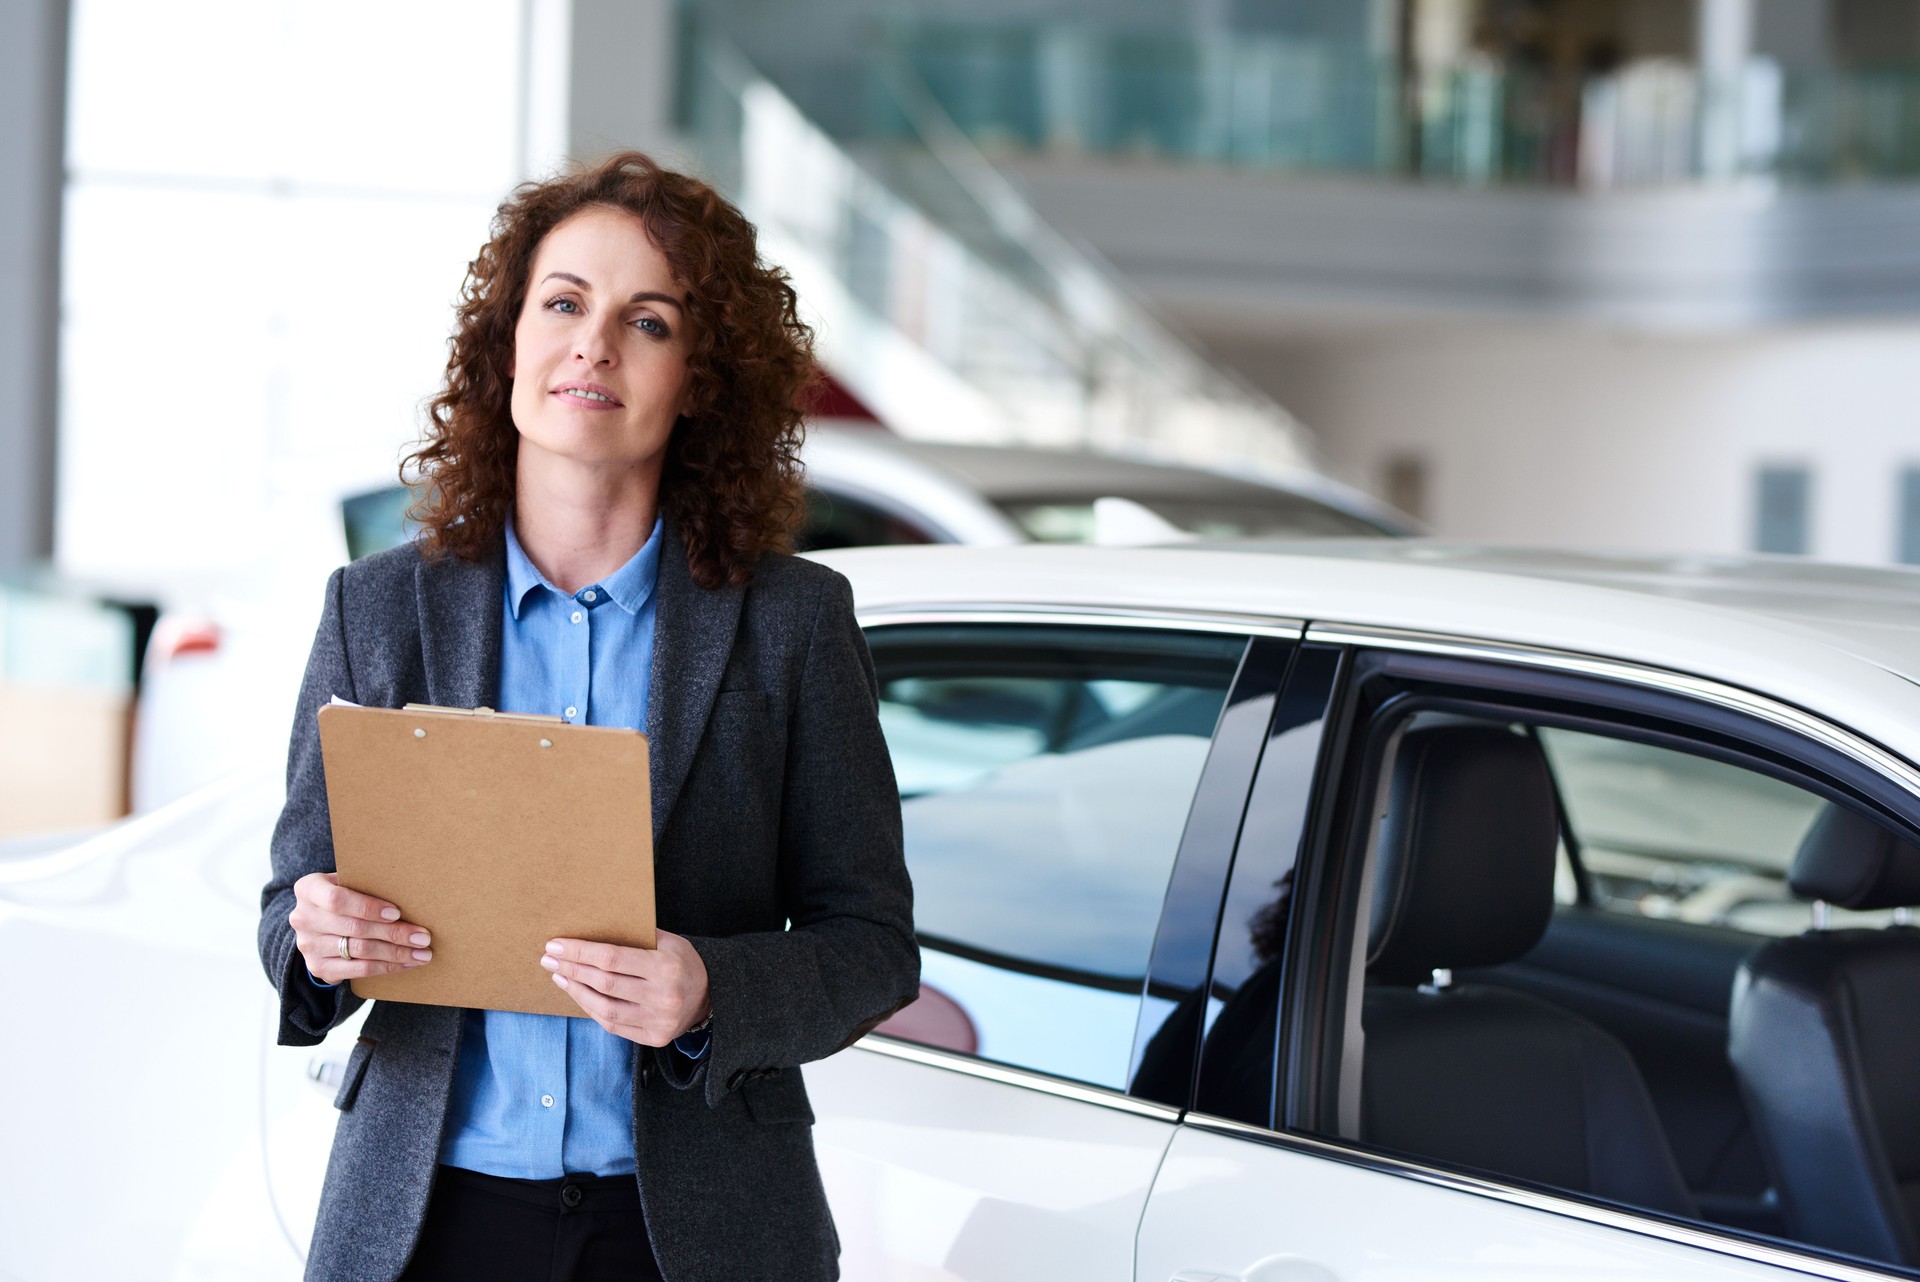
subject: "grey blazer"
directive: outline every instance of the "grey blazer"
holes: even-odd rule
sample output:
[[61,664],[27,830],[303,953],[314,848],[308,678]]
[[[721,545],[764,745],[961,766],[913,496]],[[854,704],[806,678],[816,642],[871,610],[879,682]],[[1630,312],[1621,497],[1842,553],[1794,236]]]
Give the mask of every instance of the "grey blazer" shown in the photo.
[[[696,1067],[675,1053],[635,1047],[634,1141],[638,1185],[659,1266],[667,1281],[836,1278],[838,1246],[812,1149],[810,1107],[798,1065],[843,1048],[916,995],[918,966],[896,788],[878,721],[875,678],[844,577],[793,556],[764,557],[750,587],[703,591],[691,581],[682,544],[669,522],[660,563],[649,725],[658,924],[688,937],[709,971],[712,1049]],[[280,993],[280,1043],[311,1046],[360,1004],[347,990],[311,984],[288,922],[297,878],[334,867],[316,713],[334,695],[365,705],[493,706],[497,698],[505,551],[480,564],[428,559],[406,546],[353,563],[333,573],[293,724],[286,805],[274,833],[258,943],[266,971]],[[308,1279],[395,1279],[413,1252],[435,1175],[463,1019],[459,1009],[381,1002],[370,1011],[335,1101],[341,1112],[307,1267]]]

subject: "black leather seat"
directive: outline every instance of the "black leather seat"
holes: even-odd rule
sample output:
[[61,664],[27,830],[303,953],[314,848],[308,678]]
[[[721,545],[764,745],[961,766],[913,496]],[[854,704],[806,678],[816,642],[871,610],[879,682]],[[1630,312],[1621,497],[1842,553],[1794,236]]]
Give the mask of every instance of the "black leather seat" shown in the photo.
[[1529,995],[1481,984],[1436,985],[1434,971],[1497,965],[1523,955],[1539,941],[1552,915],[1558,820],[1551,775],[1537,742],[1503,727],[1475,723],[1411,728],[1403,735],[1395,759],[1376,862],[1366,990],[1362,1013],[1361,1137],[1383,1147],[1681,1216],[1697,1215],[1637,1067],[1619,1041],[1589,1021]]
[[[1749,957],[1736,981],[1730,1019],[1729,1054],[1745,1096],[1792,1235],[1810,1244],[1909,1267],[1920,1265],[1920,1059],[1920,931],[1898,926],[1885,929],[1818,930],[1763,945]],[[1920,904],[1920,849],[1853,811],[1832,805],[1807,833],[1789,873],[1789,886],[1801,898],[1864,911]]]

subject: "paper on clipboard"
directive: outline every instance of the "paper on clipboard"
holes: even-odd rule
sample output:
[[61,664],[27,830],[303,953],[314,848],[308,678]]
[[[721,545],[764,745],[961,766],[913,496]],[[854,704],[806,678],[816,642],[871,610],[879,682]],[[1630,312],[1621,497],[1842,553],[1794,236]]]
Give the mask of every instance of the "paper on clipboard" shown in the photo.
[[558,718],[408,705],[405,709],[358,707],[339,701],[318,711],[337,872],[342,885],[392,901],[433,936],[433,961],[412,971],[351,981],[356,995],[384,1000],[565,1015],[582,1014],[538,963],[548,939],[565,936],[651,948],[656,941],[647,740],[638,730],[570,725]]

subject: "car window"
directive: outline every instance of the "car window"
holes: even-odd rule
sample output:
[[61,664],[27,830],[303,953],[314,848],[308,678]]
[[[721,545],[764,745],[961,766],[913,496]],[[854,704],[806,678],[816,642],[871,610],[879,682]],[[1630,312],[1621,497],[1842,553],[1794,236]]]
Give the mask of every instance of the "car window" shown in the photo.
[[941,541],[918,523],[859,498],[811,487],[806,490],[806,518],[795,540],[800,551],[821,551],[848,547],[921,544]]
[[420,495],[407,486],[393,485],[342,498],[340,505],[350,561],[401,545],[417,537],[422,527],[407,514]]
[[[1566,729],[1543,727],[1537,732],[1551,766],[1594,907],[1608,911],[1718,925],[1771,935],[1799,934],[1811,924],[1811,905],[1792,898],[1785,877],[1797,847],[1827,803],[1805,789],[1758,772],[1664,747]],[[1835,913],[1836,918],[1878,923],[1888,915]]]
[[870,635],[881,686],[880,714],[902,795],[902,817],[922,947],[923,997],[880,1031],[1076,1080],[1122,1089],[1160,907],[1213,731],[1244,644],[1240,638],[1145,631],[984,626],[880,629]]
[[[1384,537],[1389,533],[1376,523],[1305,496],[1276,491],[1250,499],[1242,485],[1230,496],[1199,498],[1127,492],[1123,497],[1144,507],[1175,528],[1203,539]],[[1043,542],[1091,542],[1095,540],[1097,495],[1060,495],[1000,501],[999,505],[1031,538]]]

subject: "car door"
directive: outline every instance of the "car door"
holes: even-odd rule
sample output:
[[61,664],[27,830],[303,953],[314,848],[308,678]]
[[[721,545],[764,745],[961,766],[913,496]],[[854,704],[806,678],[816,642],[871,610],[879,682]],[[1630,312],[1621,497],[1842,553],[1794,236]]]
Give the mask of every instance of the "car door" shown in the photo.
[[807,1069],[818,1147],[849,1279],[1090,1280],[1129,1276],[1140,1215],[1180,1110],[1137,1082],[1179,1077],[1179,1060],[1154,1039],[1169,1014],[1197,1000],[1232,843],[1297,624],[1257,628],[1208,620],[951,612],[865,619],[881,689],[881,716],[895,763],[922,950],[921,998],[853,1048]]
[[[1797,736],[1808,717],[1751,693],[1629,665],[1445,638],[1315,625],[1296,659],[1274,730],[1295,735],[1294,750],[1263,755],[1236,853],[1209,990],[1223,1005],[1208,1027],[1190,1109],[1169,1144],[1140,1227],[1136,1275],[1140,1282],[1359,1282],[1363,1279],[1589,1277],[1667,1279],[1875,1278],[1912,1275],[1752,1231],[1752,1223],[1701,1200],[1684,1215],[1578,1189],[1381,1137],[1372,1124],[1378,1097],[1368,1058],[1387,1046],[1372,1023],[1374,976],[1367,968],[1381,926],[1360,908],[1375,903],[1376,850],[1396,827],[1391,747],[1409,726],[1468,725],[1525,740],[1549,726],[1619,742],[1659,742],[1667,750],[1764,774],[1825,799],[1911,820],[1919,807],[1904,783],[1875,773],[1872,749],[1836,726]],[[1498,1138],[1489,1149],[1524,1149],[1555,1120],[1499,1110],[1468,1119]],[[1444,1079],[1445,1063],[1400,1064],[1401,1080]],[[1420,994],[1445,994],[1454,978],[1438,969]],[[1442,1091],[1434,1112],[1453,1107]],[[1460,1110],[1480,1108],[1463,1093]]]

